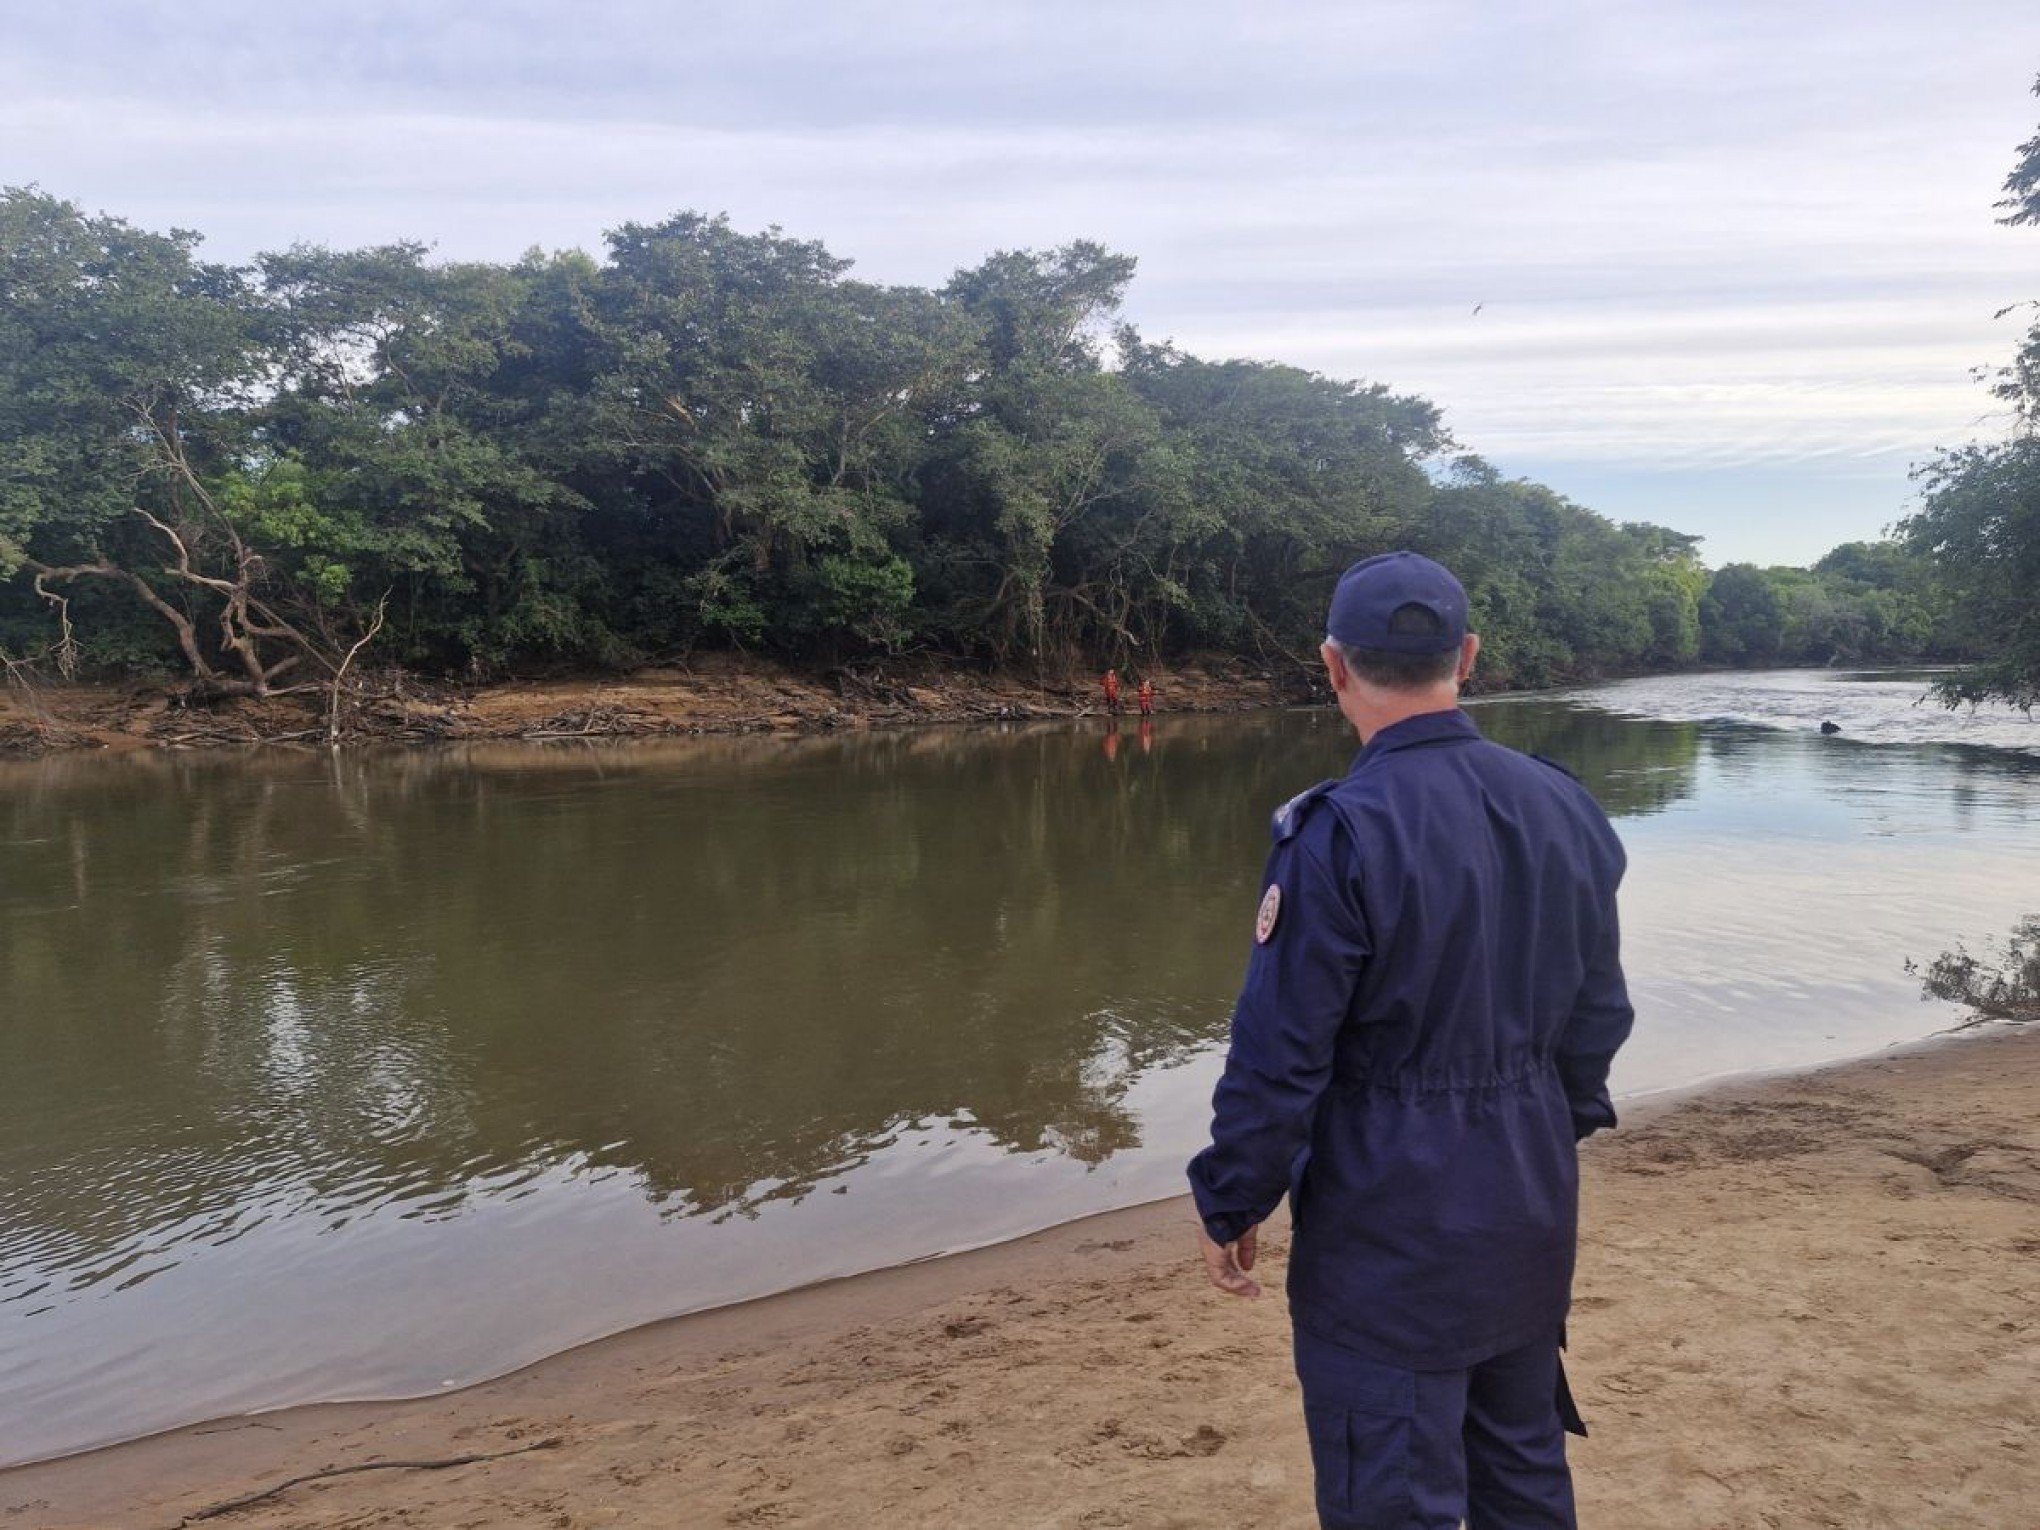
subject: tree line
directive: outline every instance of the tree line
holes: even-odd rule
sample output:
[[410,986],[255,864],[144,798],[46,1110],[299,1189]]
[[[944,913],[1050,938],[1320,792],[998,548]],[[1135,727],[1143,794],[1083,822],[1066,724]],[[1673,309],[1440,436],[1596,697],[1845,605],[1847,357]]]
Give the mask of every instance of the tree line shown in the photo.
[[[193,231],[150,232],[30,188],[0,192],[0,651],[68,674],[177,672],[194,691],[222,695],[339,688],[369,665],[478,678],[550,668],[627,667],[721,647],[825,666],[897,654],[1058,674],[1078,665],[1146,665],[1194,651],[1307,660],[1335,577],[1355,558],[1403,545],[1440,557],[1468,583],[1489,686],[1528,686],[1697,663],[1855,662],[1984,652],[1972,589],[1952,580],[1978,475],[2009,470],[2004,450],[1943,461],[1907,536],[1839,548],[1810,569],[1705,568],[1695,536],[1607,518],[1460,450],[1429,400],[1270,362],[1202,359],[1115,321],[1135,262],[1094,243],[995,254],[936,288],[865,283],[823,245],[692,213],[614,230],[603,254],[535,251],[514,262],[434,262],[417,243],[344,251],[299,246],[236,266],[205,261]],[[2019,393],[2030,426],[2036,365],[2030,347]]]

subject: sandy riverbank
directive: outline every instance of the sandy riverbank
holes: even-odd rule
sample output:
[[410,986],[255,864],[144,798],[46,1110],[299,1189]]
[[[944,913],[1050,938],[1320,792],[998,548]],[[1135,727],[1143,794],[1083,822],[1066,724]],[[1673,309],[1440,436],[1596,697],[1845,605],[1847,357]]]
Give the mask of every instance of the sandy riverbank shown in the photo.
[[[321,1407],[203,1426],[69,1460],[0,1473],[0,1527],[173,1527],[195,1512],[296,1475],[362,1464],[520,1452],[447,1469],[396,1468],[325,1478],[202,1523],[239,1527],[719,1526],[1254,1527],[1310,1524],[1307,1454],[1286,1359],[1286,1319],[1279,1299],[1243,1304],[1208,1290],[1188,1260],[1185,1205],[1172,1203],[1093,1219],[1000,1247],[636,1331],[456,1395],[413,1403]],[[1595,1435],[1576,1450],[1585,1523],[1605,1527],[1845,1527],[1849,1530],[2017,1530],[2036,1523],[2040,1476],[2040,1027],[1705,1094],[1646,1112],[1588,1150],[1587,1227],[1573,1333],[1574,1382]]]
[[[807,733],[920,724],[1087,716],[1104,712],[1097,675],[977,674],[923,660],[860,664],[822,672],[799,670],[744,656],[716,653],[682,666],[650,667],[626,674],[565,679],[515,680],[471,687],[385,675],[343,712],[349,742],[427,743],[470,740],[623,738],[745,733]],[[204,706],[180,704],[163,683],[154,685],[0,686],[0,756],[86,749],[202,748],[254,744],[316,745],[326,738],[325,699],[314,695],[226,699]],[[1308,695],[1307,678],[1297,671],[1214,655],[1152,669],[1160,712],[1229,711],[1283,704]],[[1130,678],[1123,708],[1135,710]]]

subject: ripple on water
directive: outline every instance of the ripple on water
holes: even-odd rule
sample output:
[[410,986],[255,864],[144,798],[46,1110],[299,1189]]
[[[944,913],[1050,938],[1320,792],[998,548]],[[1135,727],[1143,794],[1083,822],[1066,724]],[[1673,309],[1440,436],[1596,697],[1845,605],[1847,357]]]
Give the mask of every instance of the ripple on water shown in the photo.
[[1788,670],[1639,678],[1564,693],[1565,699],[1628,716],[1676,721],[1731,723],[1817,733],[1823,722],[1834,722],[1843,730],[1837,739],[1872,743],[1955,744],[2040,753],[2040,718],[2000,703],[1949,710],[1933,697],[1930,686],[1940,671],[1864,671]]
[[[0,1101],[0,1458],[40,1455],[220,1412],[313,1399],[433,1392],[643,1320],[993,1239],[1175,1190],[1204,1125],[1250,930],[1270,806],[1347,765],[1353,740],[1327,712],[1162,721],[1152,747],[1087,726],[556,753],[539,750],[374,758],[335,778],[318,761],[161,762],[177,791],[136,792],[133,776],[64,762],[0,771],[0,1007],[14,1031]],[[1610,808],[1631,852],[1623,922],[1640,1027],[1616,1074],[1625,1093],[1865,1051],[1948,1022],[1903,964],[2000,933],[2030,909],[2040,851],[2040,773],[2029,723],[1914,708],[1918,677],[1689,676],[1475,706],[1490,735],[1570,764]]]

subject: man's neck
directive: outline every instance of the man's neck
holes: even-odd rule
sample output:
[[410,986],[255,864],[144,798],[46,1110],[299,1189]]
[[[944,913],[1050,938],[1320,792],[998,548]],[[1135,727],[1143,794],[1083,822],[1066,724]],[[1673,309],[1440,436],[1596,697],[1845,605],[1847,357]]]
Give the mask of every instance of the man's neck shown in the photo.
[[1414,717],[1456,710],[1458,706],[1457,687],[1451,687],[1400,696],[1382,704],[1356,708],[1357,715],[1350,715],[1363,746],[1372,741],[1373,737],[1385,729]]

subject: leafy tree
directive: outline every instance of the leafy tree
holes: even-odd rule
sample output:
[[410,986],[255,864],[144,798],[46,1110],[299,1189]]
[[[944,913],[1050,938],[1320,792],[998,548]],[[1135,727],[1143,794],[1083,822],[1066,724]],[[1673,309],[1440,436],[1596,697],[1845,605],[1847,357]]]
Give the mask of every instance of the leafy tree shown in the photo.
[[[979,335],[969,317],[933,293],[846,281],[847,264],[814,243],[734,232],[724,221],[685,214],[661,224],[617,230],[587,319],[597,370],[580,412],[592,450],[579,472],[586,494],[605,511],[596,532],[635,551],[634,588],[620,592],[626,625],[657,641],[719,636],[755,643],[772,630],[796,639],[819,632],[828,613],[890,647],[904,636],[913,571],[896,554],[914,522],[911,473],[926,445],[929,415],[950,407]],[[662,634],[651,606],[678,596],[679,621]]]
[[1709,579],[1698,553],[1699,538],[1646,523],[1625,523],[1622,528],[1644,561],[1643,577],[1645,608],[1651,636],[1641,658],[1653,666],[1688,665],[1699,658],[1701,650],[1700,604]]
[[[267,461],[249,430],[249,405],[267,379],[259,313],[242,270],[200,262],[193,233],[149,234],[29,189],[0,194],[0,436],[9,446],[0,486],[0,568],[30,573],[34,590],[57,614],[56,659],[68,674],[80,655],[71,601],[80,583],[120,590],[161,621],[197,684],[207,692],[267,694],[280,678],[312,659],[336,676],[358,635],[307,627],[292,618],[291,577],[272,556],[271,530],[302,525],[308,508],[302,478]],[[132,633],[133,616],[114,623]]]
[[1998,698],[2028,709],[2040,701],[2040,435],[2026,433],[2002,445],[1970,447],[1946,453],[1919,471],[1924,487],[1922,508],[1903,524],[1909,543],[1937,563],[1951,592],[1951,619],[1959,631],[1994,657],[1941,684],[1941,694],[1950,705]]
[[295,513],[272,527],[303,609],[353,615],[380,590],[395,592],[397,651],[413,662],[565,650],[599,643],[599,632],[578,605],[591,571],[574,553],[570,532],[587,503],[534,459],[535,436],[554,389],[534,379],[532,361],[550,362],[558,343],[533,316],[536,294],[549,283],[587,279],[586,261],[530,258],[511,268],[477,264],[429,266],[419,245],[339,253],[303,247],[258,262],[279,386],[253,419],[270,471],[298,487]]
[[1483,634],[1483,671],[1494,684],[1532,686],[1690,659],[1697,615],[1697,585],[1704,577],[1694,553],[1696,539],[1648,525],[1618,526],[1538,484],[1504,478],[1478,458],[1461,458],[1438,490],[1412,541],[1458,571],[1467,586],[1476,624]]
[[1854,541],[1836,546],[1811,566],[1812,573],[1878,589],[1910,588],[1917,583],[1925,566],[1912,556],[1904,545],[1895,541]]
[[[1946,451],[1916,472],[1923,485],[1922,507],[1899,528],[1910,549],[1932,560],[1947,593],[1952,622],[1991,658],[1938,687],[1949,706],[1998,698],[2029,710],[2040,701],[2040,323],[2030,329],[2012,365],[2000,373],[1994,391],[2012,408],[2013,430],[2007,441]],[[2004,223],[2016,225],[2040,224],[2040,135],[2023,145],[2006,184]]]
[[1776,588],[1755,565],[1732,562],[1715,573],[1700,604],[1704,656],[1715,663],[1764,665],[1775,662],[1781,653],[1785,632],[1785,613]]
[[1947,604],[1932,564],[1898,540],[1843,543],[1812,565],[1812,573],[1819,577],[1837,600],[1849,604],[1858,645],[1844,648],[1840,656],[1852,661],[1954,655],[1959,652]]
[[1427,400],[1393,394],[1384,386],[1336,381],[1293,367],[1248,361],[1205,362],[1167,345],[1150,345],[1129,328],[1119,334],[1124,376],[1134,391],[1156,411],[1176,450],[1186,492],[1165,524],[1172,540],[1165,554],[1152,556],[1169,609],[1169,632],[1182,641],[1271,653],[1310,652],[1319,638],[1325,603],[1340,572],[1356,559],[1401,544],[1423,520],[1433,490],[1422,464],[1449,444],[1437,411]]
[[1135,603],[1127,573],[1146,522],[1180,487],[1155,412],[1101,363],[1100,330],[1117,306],[1134,263],[1087,241],[1048,252],[1002,252],[951,279],[942,295],[976,322],[979,333],[968,383],[941,421],[921,477],[924,547],[933,572],[933,625],[952,645],[984,644],[995,659],[1060,664],[1091,648],[1123,653],[1144,641],[1131,625]]

